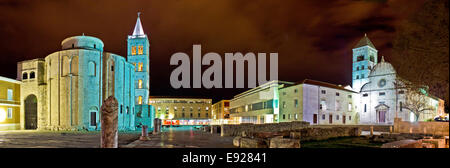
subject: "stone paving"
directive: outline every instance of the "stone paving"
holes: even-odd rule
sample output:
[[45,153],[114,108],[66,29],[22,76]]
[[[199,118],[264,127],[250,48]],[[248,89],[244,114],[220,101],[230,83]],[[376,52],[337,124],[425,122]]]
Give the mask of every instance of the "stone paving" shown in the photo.
[[141,141],[139,140],[122,147],[127,148],[235,148],[233,145],[233,137],[221,137],[220,134],[212,134],[208,132],[204,132],[192,127],[173,127],[171,128],[163,128],[162,130],[163,132],[158,135],[149,135],[150,140],[146,141]]
[[[0,131],[0,148],[100,148],[100,131],[88,132],[80,132],[58,131],[59,132],[52,131],[16,130],[18,131]],[[119,132],[119,147],[126,145],[134,141],[139,138],[140,132]]]

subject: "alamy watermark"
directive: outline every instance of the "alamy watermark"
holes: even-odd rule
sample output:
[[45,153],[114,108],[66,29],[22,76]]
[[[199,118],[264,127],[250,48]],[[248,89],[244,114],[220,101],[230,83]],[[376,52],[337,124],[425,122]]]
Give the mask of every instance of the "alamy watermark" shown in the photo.
[[[225,53],[225,88],[243,88],[245,87],[244,71],[245,63],[247,63],[248,71],[248,88],[252,88],[256,87],[256,76],[258,80],[258,86],[270,81],[278,79],[278,53],[270,53],[270,67],[269,78],[267,81],[266,68],[266,53],[257,53],[258,59],[256,59],[256,55],[251,52],[244,54],[238,52],[234,53]],[[193,58],[192,63],[193,69],[192,88],[215,88],[223,88],[222,57],[217,53],[211,52],[207,53],[202,56],[201,51],[201,45],[193,45]],[[173,54],[170,59],[170,65],[177,65],[178,67],[171,72],[170,81],[172,87],[177,89],[180,88],[191,88],[191,75],[190,71],[191,63],[188,54],[181,52]],[[210,66],[202,73],[202,65]],[[236,65],[236,74],[234,74],[234,62]],[[236,79],[236,86],[234,87],[234,79]],[[214,80],[210,80],[212,76]]]

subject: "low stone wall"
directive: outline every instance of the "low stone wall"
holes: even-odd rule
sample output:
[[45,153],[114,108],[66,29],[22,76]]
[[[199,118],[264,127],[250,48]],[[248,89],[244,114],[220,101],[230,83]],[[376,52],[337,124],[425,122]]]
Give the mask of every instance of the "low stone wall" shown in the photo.
[[237,125],[221,125],[221,136],[241,136],[243,132],[251,134],[251,133],[260,132],[272,132],[291,131],[301,129],[309,126],[309,122],[300,121],[296,121],[294,122],[270,123],[266,124],[249,124],[245,123]]
[[441,135],[445,136],[449,136],[449,122],[413,122],[403,121],[399,118],[396,118],[394,124],[394,132],[399,133],[405,133],[422,134]]
[[370,128],[373,127],[373,131],[378,132],[390,132],[390,127],[393,127],[393,125],[313,125],[311,127],[331,128],[334,127],[357,127],[361,129],[363,131],[370,131]]
[[299,134],[295,135],[295,133],[291,132],[291,136],[300,137],[301,142],[302,141],[319,140],[323,140],[331,138],[344,137],[353,137],[360,136],[361,134],[361,129],[358,127],[351,127],[345,126],[347,127],[343,127],[335,126],[337,127],[327,128],[314,127],[304,128],[303,129],[293,132],[298,132]]

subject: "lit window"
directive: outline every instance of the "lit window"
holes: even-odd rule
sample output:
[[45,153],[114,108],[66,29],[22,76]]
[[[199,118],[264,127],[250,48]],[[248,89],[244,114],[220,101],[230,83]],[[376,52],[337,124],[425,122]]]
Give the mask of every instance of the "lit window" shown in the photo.
[[131,55],[136,55],[136,46],[132,46],[131,49]]
[[8,119],[12,119],[13,113],[12,115],[13,111],[12,112],[13,109],[12,108],[8,108],[7,111],[7,117]]
[[139,96],[138,99],[138,104],[141,105],[142,103],[142,96]]
[[298,118],[298,114],[295,114],[295,120],[299,119]]
[[7,100],[9,101],[13,100],[13,90],[11,89],[7,89]]
[[138,46],[138,55],[143,55],[143,46]]
[[139,63],[138,64],[138,71],[141,72],[143,71],[143,63],[141,62]]
[[348,111],[352,111],[352,103],[348,103]]
[[138,88],[141,89],[142,89],[142,80],[138,80]]

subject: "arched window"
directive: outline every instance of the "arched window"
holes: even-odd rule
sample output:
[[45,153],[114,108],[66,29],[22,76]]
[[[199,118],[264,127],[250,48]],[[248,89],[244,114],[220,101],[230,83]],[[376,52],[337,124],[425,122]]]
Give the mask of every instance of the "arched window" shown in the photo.
[[71,71],[72,75],[78,75],[78,56],[74,56],[73,58],[72,56],[71,65]]
[[136,46],[132,46],[131,49],[131,55],[136,55]]
[[123,105],[121,105],[120,108],[120,114],[124,113],[123,112]]
[[138,104],[141,105],[142,103],[142,96],[138,96]]
[[88,64],[88,72],[90,76],[96,76],[96,64],[92,61],[91,60]]
[[139,45],[141,46],[138,46],[138,55],[143,55],[143,46]]
[[62,72],[62,76],[67,76],[69,73],[69,65],[70,67],[69,57],[67,56],[63,56],[62,61],[62,66],[61,64]]
[[30,79],[34,79],[35,77],[35,72],[33,71],[31,72],[30,73]]
[[127,105],[126,109],[126,113],[129,114],[129,107]]
[[138,71],[141,72],[143,71],[143,64],[144,63],[140,62],[138,64]]
[[22,76],[23,81],[24,80],[28,79],[28,73],[26,72],[24,72]]
[[138,80],[138,88],[141,89],[142,89],[142,80],[140,80],[142,79]]

